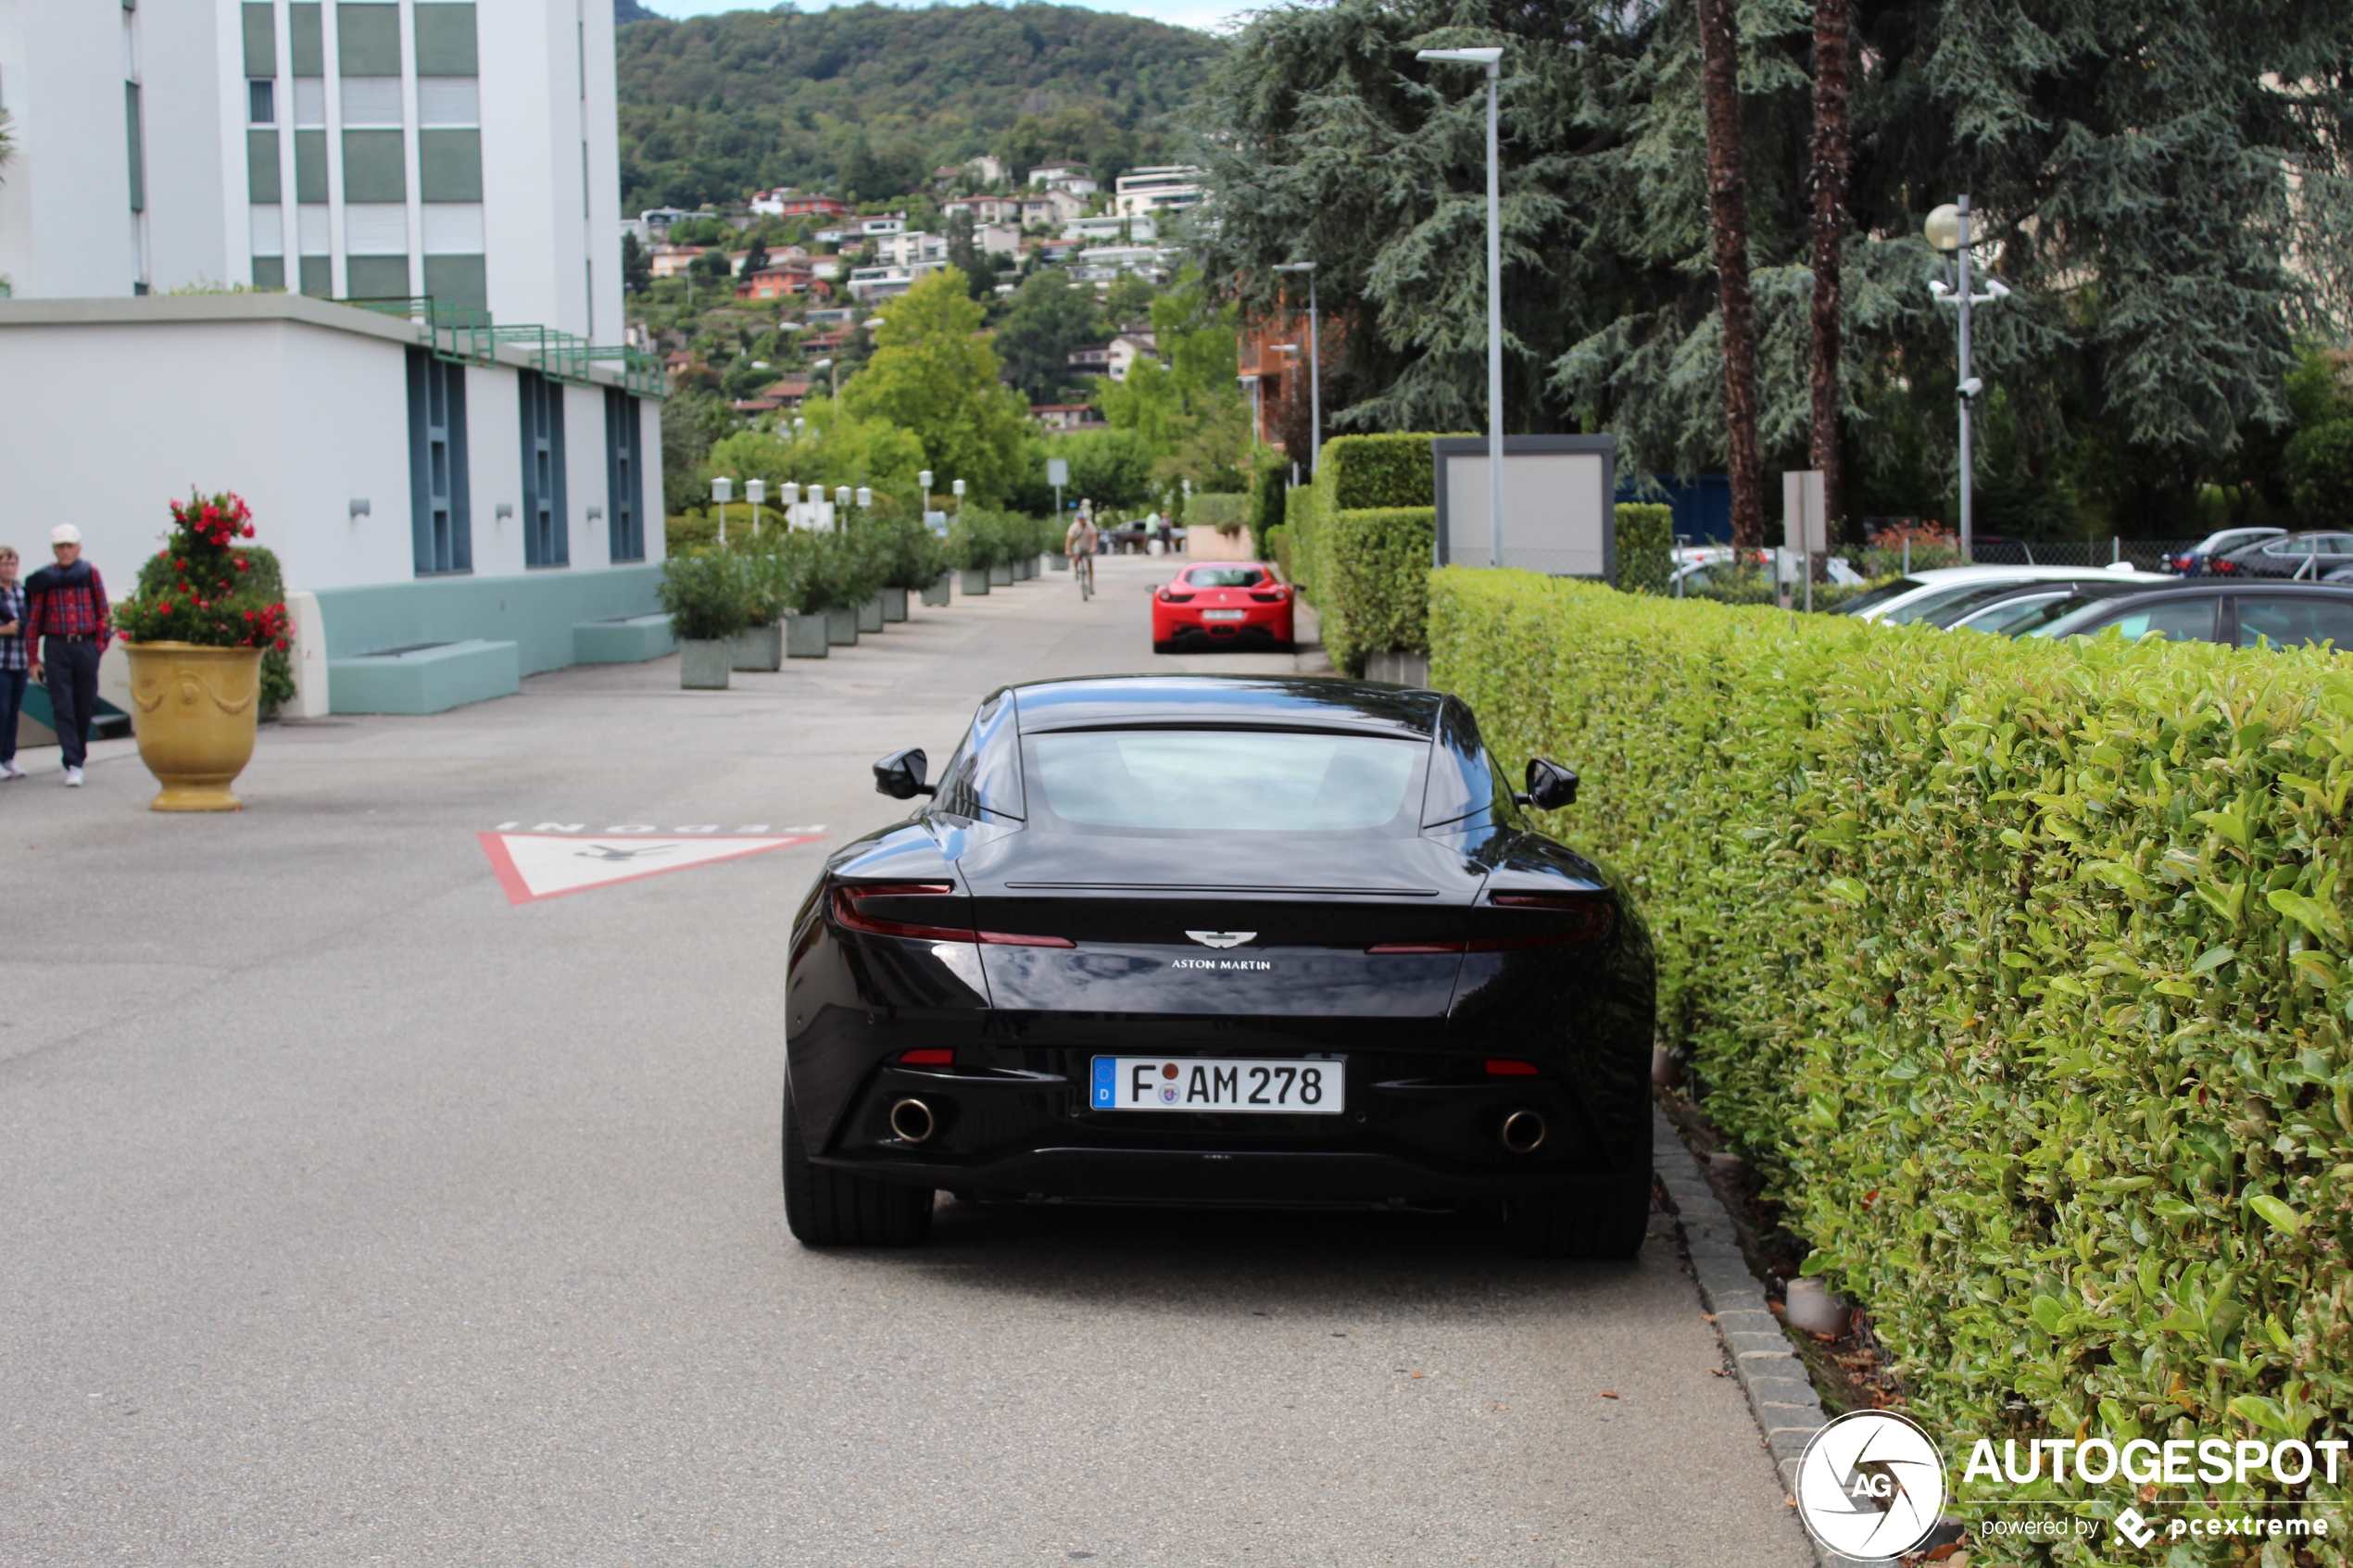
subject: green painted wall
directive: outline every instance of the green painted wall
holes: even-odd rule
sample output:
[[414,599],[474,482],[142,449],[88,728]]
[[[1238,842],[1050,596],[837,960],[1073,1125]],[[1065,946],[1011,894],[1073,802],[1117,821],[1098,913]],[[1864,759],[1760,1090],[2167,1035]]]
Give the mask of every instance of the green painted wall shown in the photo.
[[407,200],[404,134],[400,130],[352,130],[343,132],[345,200],[348,203],[399,203]]
[[479,202],[483,200],[481,134],[477,129],[424,129],[419,132],[421,197],[425,202]]
[[486,263],[484,256],[428,256],[423,258],[424,292],[439,302],[486,309]]
[[356,76],[397,76],[401,74],[397,5],[384,2],[355,4],[347,2],[337,6],[338,56],[341,74]]
[[297,0],[289,6],[289,41],[291,48],[291,74],[297,77],[322,77],[324,73],[323,32],[321,8],[317,0]]
[[419,76],[477,76],[478,65],[474,4],[427,3],[422,0],[414,7],[417,67]]
[[313,129],[295,131],[296,202],[301,203],[325,203],[328,199],[326,132]]
[[523,675],[565,667],[575,661],[573,624],[620,616],[658,613],[654,594],[661,570],[657,565],[598,569],[552,570],[518,576],[434,578],[408,583],[318,591],[329,659],[348,658],[421,643],[478,639],[516,644]]
[[351,256],[346,257],[346,295],[353,299],[398,299],[411,297],[408,256]]
[[284,290],[286,283],[285,265],[283,257],[255,257],[252,262],[252,285],[257,290]]
[[275,204],[283,200],[278,133],[273,130],[254,129],[247,132],[249,201],[260,204]]
[[248,0],[242,7],[243,44],[245,75],[249,78],[272,78],[277,74],[273,6]]

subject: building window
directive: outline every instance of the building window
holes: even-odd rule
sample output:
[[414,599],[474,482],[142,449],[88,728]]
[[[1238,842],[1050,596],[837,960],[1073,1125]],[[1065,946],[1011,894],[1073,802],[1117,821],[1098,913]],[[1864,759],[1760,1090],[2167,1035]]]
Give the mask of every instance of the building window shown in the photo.
[[615,387],[604,391],[608,464],[609,559],[616,562],[644,560],[646,554],[643,517],[643,480],[639,460],[640,440],[640,400]]
[[526,567],[549,567],[569,564],[562,386],[532,370],[518,371],[523,483],[522,509]]
[[464,368],[437,358],[423,348],[407,350],[412,508],[415,568],[419,576],[472,571]]
[[274,82],[267,79],[248,81],[249,123],[254,126],[271,126],[275,124]]

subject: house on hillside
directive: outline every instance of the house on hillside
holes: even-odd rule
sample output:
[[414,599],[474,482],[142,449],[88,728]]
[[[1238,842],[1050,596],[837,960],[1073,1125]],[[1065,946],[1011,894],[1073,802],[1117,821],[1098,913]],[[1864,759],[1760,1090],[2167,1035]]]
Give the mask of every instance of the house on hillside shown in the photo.
[[1132,330],[1120,332],[1114,337],[1106,350],[1106,372],[1114,382],[1124,382],[1133,365],[1141,358],[1159,362],[1154,333],[1148,330]]
[[1198,206],[1205,196],[1202,169],[1190,166],[1155,166],[1138,169],[1116,179],[1113,210],[1117,216],[1132,219]]
[[1126,273],[1158,282],[1165,279],[1169,270],[1169,258],[1160,248],[1148,245],[1113,246],[1093,246],[1079,252],[1071,271],[1076,282],[1107,283]]
[[1091,405],[1046,404],[1030,406],[1030,418],[1045,429],[1072,432],[1103,430],[1110,427]]
[[762,390],[760,396],[774,399],[783,408],[797,409],[809,395],[812,386],[812,380],[807,376],[795,375],[780,380]]
[[851,211],[848,205],[833,197],[798,192],[789,187],[756,194],[749,204],[752,213],[787,217],[811,217],[834,218],[846,216]]
[[984,154],[965,161],[962,168],[963,171],[969,173],[983,186],[998,186],[1008,179],[1009,170],[1003,162],[992,156]]
[[739,279],[735,291],[736,298],[750,300],[769,300],[805,295],[819,298],[829,297],[833,292],[831,283],[814,277],[807,261],[788,261],[757,270]]
[[1070,375],[1084,378],[1106,375],[1110,363],[1110,348],[1108,345],[1079,345],[1071,349],[1066,357]]
[[1020,220],[1022,203],[1013,197],[982,195],[952,199],[943,204],[941,210],[948,217],[969,215],[975,225],[1007,223],[1016,223]]
[[1157,225],[1155,220],[1149,216],[1130,220],[1113,215],[1078,218],[1063,226],[1062,238],[1096,244],[1151,245],[1157,241]]
[[1021,204],[1021,220],[1024,225],[1040,224],[1052,228],[1058,228],[1086,215],[1087,204],[1081,197],[1066,190],[1056,189],[1024,198]]
[[650,274],[655,279],[683,275],[692,263],[703,254],[703,247],[660,243],[652,246],[648,253]]

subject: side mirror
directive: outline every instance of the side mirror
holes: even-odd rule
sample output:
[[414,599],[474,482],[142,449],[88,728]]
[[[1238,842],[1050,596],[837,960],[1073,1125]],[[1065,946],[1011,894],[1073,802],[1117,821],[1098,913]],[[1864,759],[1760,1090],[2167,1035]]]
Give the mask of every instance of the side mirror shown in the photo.
[[901,800],[919,795],[929,796],[936,794],[936,786],[926,784],[927,757],[923,749],[910,747],[892,753],[873,764],[876,792]]
[[1540,758],[1530,759],[1527,766],[1527,793],[1516,797],[1518,803],[1544,810],[1555,809],[1575,804],[1580,779],[1576,772],[1556,763]]

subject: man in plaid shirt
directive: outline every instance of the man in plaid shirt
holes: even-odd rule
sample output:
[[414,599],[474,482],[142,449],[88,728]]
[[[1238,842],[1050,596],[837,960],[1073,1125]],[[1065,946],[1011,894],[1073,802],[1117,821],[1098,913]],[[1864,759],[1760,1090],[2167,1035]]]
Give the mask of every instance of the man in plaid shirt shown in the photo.
[[99,659],[111,639],[110,608],[102,580],[94,566],[80,559],[82,536],[72,524],[54,528],[51,537],[56,564],[35,572],[26,582],[25,646],[32,652],[31,677],[45,682],[63,758],[66,785],[80,787],[97,697]]

